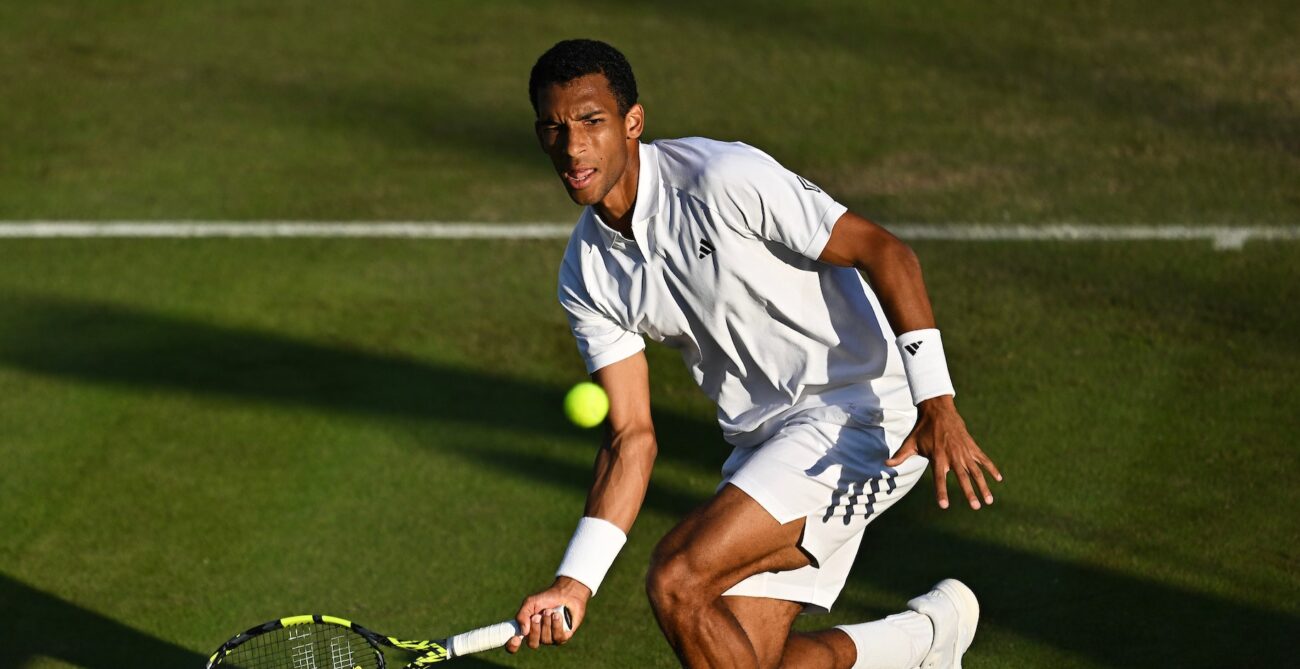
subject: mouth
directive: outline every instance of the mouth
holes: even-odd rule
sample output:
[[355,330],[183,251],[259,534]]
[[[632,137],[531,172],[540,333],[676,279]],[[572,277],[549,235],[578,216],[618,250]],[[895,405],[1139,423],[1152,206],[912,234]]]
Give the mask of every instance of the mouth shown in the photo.
[[595,168],[574,168],[564,171],[561,175],[568,187],[572,190],[580,190],[589,185],[594,180],[594,176],[596,172]]

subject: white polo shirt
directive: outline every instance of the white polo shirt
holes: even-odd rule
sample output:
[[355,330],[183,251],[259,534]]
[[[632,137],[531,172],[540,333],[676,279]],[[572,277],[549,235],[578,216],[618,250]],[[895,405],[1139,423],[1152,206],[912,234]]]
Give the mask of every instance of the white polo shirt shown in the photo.
[[589,373],[642,351],[644,335],[678,349],[698,385],[718,406],[717,418],[728,442],[750,447],[764,440],[791,414],[814,409],[831,420],[851,420],[888,427],[897,420],[910,425],[914,410],[894,336],[869,285],[856,269],[836,267],[816,261],[845,207],[762,152],[745,144],[688,138],[640,144],[640,172],[630,240],[607,226],[590,206],[584,210],[572,234],[560,271],[558,293]]

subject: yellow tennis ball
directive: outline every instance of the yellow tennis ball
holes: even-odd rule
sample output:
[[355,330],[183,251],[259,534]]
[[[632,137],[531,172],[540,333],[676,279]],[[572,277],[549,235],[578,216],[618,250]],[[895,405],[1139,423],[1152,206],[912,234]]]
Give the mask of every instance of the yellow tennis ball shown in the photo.
[[583,382],[574,386],[566,395],[564,401],[564,410],[567,417],[575,424],[584,428],[590,428],[599,425],[605,418],[609,409],[609,400],[602,387],[592,382]]

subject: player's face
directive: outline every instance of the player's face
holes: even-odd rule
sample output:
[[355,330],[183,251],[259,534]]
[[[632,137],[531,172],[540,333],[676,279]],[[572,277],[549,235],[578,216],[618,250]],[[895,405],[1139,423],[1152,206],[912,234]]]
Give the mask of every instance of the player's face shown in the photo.
[[599,73],[585,76],[540,90],[538,94],[538,116],[535,128],[542,148],[548,155],[571,198],[579,205],[592,205],[602,202],[624,174],[631,150],[640,134],[642,110],[635,104],[626,115],[619,114],[617,101],[605,76]]

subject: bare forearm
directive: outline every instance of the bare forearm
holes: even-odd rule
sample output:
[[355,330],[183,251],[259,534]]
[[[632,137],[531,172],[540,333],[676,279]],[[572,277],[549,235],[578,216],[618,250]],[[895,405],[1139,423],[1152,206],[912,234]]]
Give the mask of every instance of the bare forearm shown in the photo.
[[645,429],[607,437],[597,455],[594,480],[587,501],[585,515],[605,519],[628,533],[638,514],[644,500],[657,451],[657,445],[653,430]]

